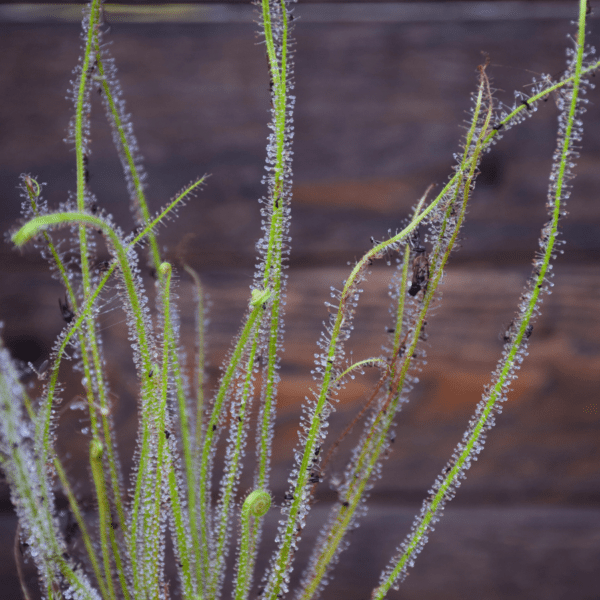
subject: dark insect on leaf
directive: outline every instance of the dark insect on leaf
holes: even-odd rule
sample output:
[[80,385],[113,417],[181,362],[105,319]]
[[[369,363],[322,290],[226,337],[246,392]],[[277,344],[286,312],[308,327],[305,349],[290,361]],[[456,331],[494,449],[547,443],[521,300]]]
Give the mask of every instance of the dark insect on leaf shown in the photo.
[[422,246],[415,249],[416,255],[413,261],[413,266],[412,283],[408,293],[414,297],[422,290],[425,292],[427,291],[427,285],[429,278],[429,263],[426,251]]
[[514,321],[511,321],[509,325],[506,329],[504,333],[502,335],[502,340],[506,343],[511,342],[512,340],[514,329]]
[[38,372],[40,375],[44,375],[48,369],[49,365],[50,364],[48,360],[44,360],[38,368]]
[[66,323],[70,323],[74,317],[74,313],[70,305],[67,296],[65,298],[64,304],[61,298],[58,299],[59,307],[63,319]]
[[65,532],[65,543],[69,545],[78,534],[79,532],[79,524],[75,521],[71,521],[71,516],[69,512],[69,521],[67,524]]
[[27,551],[29,547],[29,544],[25,541],[20,541],[19,544],[19,549],[22,556],[25,556],[25,554]]
[[315,484],[320,482],[321,481],[320,477],[318,473],[312,472],[310,475],[309,482]]
[[286,492],[284,495],[284,500],[292,500],[293,498],[293,494]]
[[532,333],[533,329],[533,325],[528,325],[525,331],[525,336],[528,340],[529,339]]
[[88,167],[89,161],[88,156],[87,154],[83,154],[84,175],[85,184],[88,185],[90,180],[90,173]]
[[[131,233],[134,239],[143,231],[143,227],[142,226],[138,226],[134,228],[133,228]],[[137,245],[138,243],[139,247],[144,247],[145,245],[145,239],[143,238],[139,240],[138,239]]]
[[97,265],[96,270],[100,273],[106,273],[109,269],[110,265],[109,261],[102,261]]

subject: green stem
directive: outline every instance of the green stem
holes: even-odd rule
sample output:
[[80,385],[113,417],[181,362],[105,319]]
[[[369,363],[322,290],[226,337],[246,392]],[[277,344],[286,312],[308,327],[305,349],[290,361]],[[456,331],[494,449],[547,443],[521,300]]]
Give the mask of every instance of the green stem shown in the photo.
[[256,529],[257,523],[269,510],[271,503],[271,496],[266,490],[255,490],[248,495],[243,504],[241,516],[241,529],[240,542],[235,591],[235,600],[246,600],[249,592],[252,581],[252,558],[255,554],[254,542],[255,538],[252,532]]
[[[120,526],[125,531],[125,518],[116,459],[108,415],[107,391],[105,385],[103,368],[95,326],[95,316],[88,312],[85,317],[86,336],[80,333],[80,338],[86,338],[81,347],[84,368],[87,384],[89,413],[93,440],[100,444],[100,440],[95,410],[93,382],[96,383],[102,419],[102,428],[105,441],[104,445],[111,479],[113,495]],[[93,0],[90,5],[90,10],[86,42],[76,103],[75,130],[75,146],[77,181],[77,207],[80,212],[85,212],[86,195],[85,191],[86,147],[88,143],[84,136],[84,112],[88,110],[91,71],[90,64],[94,50],[94,46],[98,47],[98,32],[100,24],[101,0]],[[88,252],[87,230],[85,225],[79,226],[80,255],[82,274],[83,302],[91,295],[91,277]],[[102,499],[107,496],[106,482],[104,478],[96,480],[100,486],[97,490],[97,502],[101,505]],[[122,563],[119,546],[115,542],[114,547],[117,551],[116,561]],[[91,353],[93,364],[93,378],[88,359],[88,352]],[[90,454],[90,464],[93,472],[94,468],[94,459]],[[96,63],[100,58],[96,53]],[[127,592],[125,587],[124,592],[127,598]],[[73,307],[78,306],[73,301]]]
[[[232,503],[239,475],[240,463],[245,444],[245,432],[247,428],[247,415],[249,401],[253,390],[254,368],[259,338],[259,328],[255,326],[251,348],[248,354],[246,372],[239,402],[239,409],[231,414],[232,422],[230,438],[231,440],[226,451],[226,467],[221,486],[220,513],[217,519],[214,556],[211,565],[213,576],[210,582],[208,594],[209,599],[217,598],[221,581],[225,558],[226,545],[230,532],[229,519],[232,507]],[[255,322],[260,324],[262,313],[262,306]]]
[[[204,372],[205,368],[204,313],[203,291],[199,275],[190,267],[185,264],[184,268],[192,278],[195,284],[198,304],[196,321],[197,333],[196,386],[195,429],[195,462],[188,471],[188,497],[190,526],[194,553],[196,557],[201,557],[200,544],[200,534],[198,524],[198,497],[197,492],[199,484],[199,476],[198,467],[201,449],[203,444],[203,431],[202,427],[204,415]],[[202,580],[201,561],[197,559],[196,564],[198,582]]]
[[204,439],[200,462],[199,485],[199,523],[202,549],[203,579],[206,583],[211,580],[210,573],[209,548],[211,548],[209,522],[210,482],[211,465],[216,434],[218,424],[222,417],[222,413],[225,400],[230,392],[230,386],[236,374],[243,355],[251,338],[257,319],[262,313],[262,305],[270,299],[271,293],[266,290],[253,290],[249,314],[246,321],[223,377],[213,405],[213,408]]
[[[99,217],[82,213],[65,212],[40,216],[33,219],[24,225],[13,235],[12,240],[17,246],[21,246],[44,229],[54,226],[65,226],[73,223],[82,224],[97,229],[101,229],[110,240],[122,273],[124,287],[130,302],[140,357],[142,388],[142,410],[147,411],[152,399],[154,384],[146,375],[152,370],[151,353],[143,310],[138,296],[133,273],[128,262],[127,251],[115,231]],[[136,490],[133,507],[133,518],[130,530],[130,539],[135,545],[137,537],[137,518],[140,506],[141,481],[145,476],[145,471],[149,453],[149,441],[146,436],[142,443]],[[56,367],[52,373],[46,401],[46,413],[44,421],[43,446],[45,453],[49,452],[49,432],[53,393],[55,389],[58,371]],[[90,305],[75,323],[79,323],[92,313]],[[133,559],[132,566],[136,582],[138,573],[137,561]],[[67,335],[60,346],[59,358],[66,348]],[[88,298],[95,298],[97,294],[91,294]]]
[[[106,101],[108,112],[117,133],[123,155],[122,159],[123,167],[131,178],[137,207],[139,211],[138,222],[142,224],[148,223],[150,219],[150,214],[143,187],[131,148],[127,138],[124,125],[105,71],[98,36],[94,40],[99,76]],[[149,243],[151,259],[157,272],[161,263],[160,253],[156,236],[152,230],[147,236]]]
[[[356,511],[363,497],[376,465],[387,444],[387,436],[397,410],[397,405],[419,338],[421,329],[443,272],[447,260],[454,245],[464,217],[472,181],[481,151],[481,141],[491,117],[491,105],[490,105],[478,139],[473,150],[473,136],[478,124],[486,82],[483,71],[471,126],[466,139],[465,150],[459,172],[463,172],[466,165],[470,164],[466,182],[463,187],[464,193],[460,214],[451,237],[445,246],[444,259],[437,268],[428,284],[421,309],[412,329],[412,338],[408,348],[403,354],[402,366],[397,376],[393,362],[390,382],[394,382],[388,390],[388,400],[380,402],[379,411],[362,441],[362,447],[357,451],[350,467],[352,474],[348,479],[348,486],[344,491],[344,501],[334,509],[334,516],[322,547],[320,548],[309,578],[301,596],[302,600],[311,599],[319,587],[329,567],[330,563],[339,551],[339,546],[355,517]],[[395,343],[391,361],[400,359],[400,333],[402,325],[408,268],[409,249],[407,244],[403,265],[402,282],[399,291],[399,307],[397,311]],[[423,198],[415,210],[414,221],[420,214],[423,203]],[[341,300],[338,315],[342,312],[343,306]],[[456,199],[456,191],[451,198]]]
[[[99,586],[101,594],[103,598],[108,598],[109,596],[106,584],[102,575],[100,569],[89,533],[86,526],[78,504],[74,494],[69,484],[63,467],[59,459],[55,457],[53,463],[68,499],[70,508],[78,525],[87,553]],[[95,475],[93,470],[92,473],[95,481]]]
[[149,540],[145,540],[145,547],[149,548],[153,567],[153,571],[151,580],[153,593],[158,597],[160,590],[160,563],[157,559],[165,544],[160,540],[163,536],[161,524],[162,517],[163,491],[168,478],[166,459],[168,451],[166,447],[167,441],[166,419],[167,415],[167,403],[169,376],[169,356],[172,341],[170,337],[171,325],[170,302],[170,289],[172,270],[170,263],[161,263],[159,270],[160,281],[163,288],[163,317],[164,321],[163,340],[163,355],[162,370],[160,381],[159,400],[157,404],[157,412],[152,417],[155,433],[158,440],[158,447],[156,464],[153,525],[150,532]]
[[579,23],[577,43],[577,54],[571,99],[564,133],[562,137],[562,146],[559,151],[558,177],[555,185],[551,184],[554,202],[550,234],[545,242],[544,254],[531,295],[526,302],[525,310],[516,335],[510,343],[510,348],[496,370],[499,374],[484,405],[475,417],[475,424],[468,435],[465,443],[459,446],[457,459],[449,470],[433,497],[427,504],[412,533],[403,544],[399,558],[393,561],[380,586],[374,590],[372,598],[376,600],[382,600],[396,580],[402,576],[415,553],[424,543],[425,536],[440,506],[444,504],[459,477],[469,466],[473,453],[482,447],[484,433],[492,426],[492,418],[498,402],[502,400],[510,377],[515,369],[515,361],[522,347],[530,321],[537,306],[539,297],[553,252],[554,242],[558,227],[565,176],[570,160],[570,144],[577,105],[577,101],[581,78],[585,32],[586,0],[580,0]]
[[277,46],[280,51],[280,58],[277,54],[275,38],[273,32],[272,18],[269,0],[262,0],[262,11],[268,61],[272,85],[274,133],[276,149],[275,153],[274,178],[270,190],[271,223],[269,229],[269,238],[264,270],[263,286],[274,291],[273,301],[271,305],[266,367],[266,384],[262,402],[262,419],[258,447],[258,465],[255,486],[259,488],[267,488],[270,463],[270,444],[276,391],[275,372],[278,359],[277,354],[280,332],[282,283],[282,255],[286,204],[289,209],[289,197],[285,198],[286,168],[288,161],[285,151],[286,129],[289,117],[287,105],[288,101],[288,70],[287,66],[288,20],[287,9],[284,1],[280,0],[282,38]]
[[105,577],[110,599],[115,600],[116,596],[112,577],[108,535],[108,530],[111,526],[110,507],[106,493],[102,460],[103,446],[98,440],[93,440],[90,444],[90,456],[92,471],[92,476],[95,488],[98,505],[100,539],[104,565]]

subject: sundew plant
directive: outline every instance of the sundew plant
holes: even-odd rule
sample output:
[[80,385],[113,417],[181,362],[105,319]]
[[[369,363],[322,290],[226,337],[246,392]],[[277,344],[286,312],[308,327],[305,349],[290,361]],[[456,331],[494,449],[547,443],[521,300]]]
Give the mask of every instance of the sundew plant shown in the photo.
[[[233,573],[231,587],[234,600],[250,597],[310,599],[328,595],[326,586],[349,541],[349,533],[367,513],[367,496],[379,477],[392,440],[392,427],[425,365],[422,341],[431,310],[441,302],[440,283],[460,234],[483,155],[511,129],[535,114],[539,103],[554,95],[559,111],[557,143],[549,176],[547,201],[548,221],[543,224],[531,271],[512,320],[503,333],[504,348],[466,431],[431,487],[409,533],[382,571],[370,597],[382,600],[403,581],[484,444],[524,360],[544,295],[552,286],[552,261],[560,251],[559,233],[580,148],[589,78],[600,64],[585,43],[587,3],[580,1],[576,35],[567,49],[567,65],[559,79],[542,74],[526,92],[516,91],[511,106],[497,99],[486,73],[487,62],[478,67],[466,130],[450,176],[435,198],[428,188],[390,238],[373,244],[332,293],[313,371],[314,388],[305,402],[272,556],[264,573],[256,573],[265,516],[272,503],[270,474],[281,355],[292,208],[293,88],[292,9],[285,1],[261,0],[257,14],[270,72],[271,104],[264,197],[259,200],[264,230],[256,245],[258,257],[245,315],[225,361],[217,388],[207,395],[203,389],[204,347],[202,289],[198,275],[186,266],[199,292],[197,356],[190,360],[180,345],[180,323],[173,290],[173,266],[163,260],[157,238],[159,227],[195,198],[207,180],[204,176],[183,187],[160,211],[151,210],[146,201],[143,165],[113,61],[103,40],[102,2],[93,0],[84,11],[81,56],[70,91],[74,108],[67,141],[75,150],[76,189],[61,206],[50,208],[42,197],[43,184],[27,173],[21,176],[23,222],[9,236],[16,248],[34,245],[50,263],[52,275],[64,285],[65,295],[59,306],[66,325],[56,342],[46,371],[38,374],[45,384],[39,398],[31,398],[22,382],[25,367],[14,362],[5,348],[0,348],[0,458],[19,520],[17,566],[27,559],[37,566],[41,596],[51,599],[155,600],[173,597],[210,600],[222,597],[227,573]],[[108,382],[99,319],[109,285],[124,309],[138,384],[138,433],[132,471],[126,478],[116,446],[112,407],[119,394]],[[126,234],[103,209],[91,188],[87,171],[92,93],[100,93],[123,169],[137,228]],[[62,401],[59,372],[66,360],[80,376],[89,425],[87,454],[95,507],[86,511],[55,447]],[[382,259],[395,265],[390,294],[392,301],[388,351],[353,362],[344,349],[371,265]],[[345,383],[369,366],[378,367],[379,379],[353,423],[363,428],[342,476],[332,479],[327,463],[340,443],[327,436],[330,415],[344,398]],[[317,486],[329,484],[338,497],[316,542],[297,589],[290,589],[290,576]],[[64,497],[82,539],[78,553],[59,524],[57,500]],[[240,474],[249,461],[255,463],[252,489],[240,489]],[[145,290],[140,274],[144,262],[154,271],[154,290]],[[97,244],[105,244],[112,260],[98,263]],[[172,554],[176,565],[177,582],[165,574]],[[33,596],[21,576],[24,598]]]

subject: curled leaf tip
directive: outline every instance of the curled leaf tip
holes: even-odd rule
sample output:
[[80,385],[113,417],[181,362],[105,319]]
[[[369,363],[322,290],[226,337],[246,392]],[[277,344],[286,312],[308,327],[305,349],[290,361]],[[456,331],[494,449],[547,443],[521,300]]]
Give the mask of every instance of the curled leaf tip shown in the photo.
[[255,490],[250,493],[245,500],[243,506],[243,514],[249,514],[255,517],[262,517],[267,513],[271,505],[271,496],[269,492],[265,490]]
[[90,455],[93,460],[98,460],[102,457],[103,451],[103,444],[98,440],[92,440],[90,444]]
[[251,306],[254,307],[261,305],[268,301],[272,294],[271,290],[265,289],[253,289],[252,292],[250,303]]
[[23,225],[17,232],[12,235],[11,240],[18,248],[24,245],[37,235],[49,227],[55,226],[67,221],[66,217],[59,213],[59,214],[45,215],[36,217]]
[[31,240],[32,238],[36,236],[39,231],[40,227],[36,227],[31,221],[27,223],[16,232],[12,235],[11,240],[17,247],[21,247]]
[[36,198],[40,196],[41,192],[40,186],[37,181],[28,175],[22,175],[22,177],[30,197]]
[[172,268],[171,264],[167,262],[163,262],[159,267],[159,277],[162,279],[171,275],[172,269]]

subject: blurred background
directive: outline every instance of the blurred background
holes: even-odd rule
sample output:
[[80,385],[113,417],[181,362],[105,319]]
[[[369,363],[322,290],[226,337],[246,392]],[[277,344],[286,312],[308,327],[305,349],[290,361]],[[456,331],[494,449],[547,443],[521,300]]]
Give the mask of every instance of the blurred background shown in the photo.
[[[370,247],[370,236],[381,240],[401,226],[413,204],[431,183],[444,184],[451,173],[485,51],[497,97],[511,106],[515,89],[523,90],[542,74],[561,75],[578,2],[518,2],[299,3],[294,33],[296,90],[293,222],[286,326],[272,482],[276,506],[286,490],[301,404],[312,383],[310,371],[331,285],[339,288],[352,263]],[[582,151],[562,232],[567,244],[555,264],[554,291],[544,301],[531,338],[530,354],[485,448],[404,584],[390,599],[600,599],[600,271],[600,163],[599,92],[591,90]],[[209,300],[207,393],[215,389],[222,361],[247,306],[260,226],[259,208],[269,116],[269,78],[252,7],[245,3],[131,4],[106,7],[107,35],[148,174],[147,197],[155,211],[192,179],[210,172],[206,187],[159,235],[167,256],[179,269],[178,285],[185,346],[193,353],[194,304],[190,279],[181,268],[185,262],[200,272]],[[499,334],[512,318],[544,224],[548,175],[556,138],[557,107],[551,98],[525,123],[509,131],[484,159],[459,249],[451,261],[442,289],[443,301],[428,324],[427,365],[409,403],[398,416],[394,448],[369,503],[370,508],[323,597],[364,600],[392,553],[409,531],[414,515],[463,433],[502,350]],[[73,108],[66,96],[80,52],[80,5],[10,4],[0,5],[0,229],[6,233],[19,220],[19,174],[25,172],[48,184],[43,193],[54,208],[75,189],[74,152],[63,142]],[[31,247],[20,253],[0,245],[0,314],[5,342],[16,358],[41,366],[63,324],[56,300],[64,293]],[[128,462],[134,447],[136,385],[123,318],[108,289],[103,319],[120,453]],[[100,103],[94,98],[89,172],[91,189],[126,232],[134,226],[120,167]],[[379,354],[389,321],[387,291],[392,269],[376,263],[361,300],[349,348],[357,360]],[[67,410],[59,425],[60,451],[82,497],[88,494],[83,413]],[[16,523],[5,482],[0,483],[0,598],[20,598],[12,550]],[[367,375],[348,388],[332,420],[332,442],[360,409],[375,375]],[[336,494],[322,483],[293,573],[296,577]],[[279,511],[271,508],[262,555],[266,563]],[[66,406],[82,392],[76,377],[69,379],[63,396]],[[328,474],[342,471],[352,443],[347,440]],[[598,45],[600,29],[592,13],[588,43]]]

